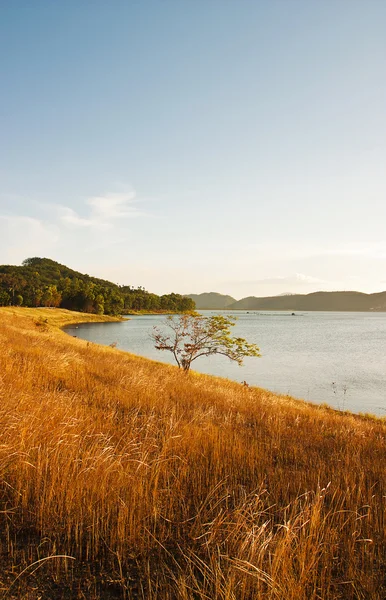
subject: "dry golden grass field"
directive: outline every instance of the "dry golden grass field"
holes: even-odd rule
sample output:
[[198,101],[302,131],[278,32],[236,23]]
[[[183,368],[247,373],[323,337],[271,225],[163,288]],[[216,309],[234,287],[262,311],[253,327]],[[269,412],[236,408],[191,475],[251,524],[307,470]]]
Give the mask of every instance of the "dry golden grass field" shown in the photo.
[[386,599],[386,425],[382,420],[341,413],[218,378],[192,373],[188,376],[173,367],[69,337],[58,328],[66,323],[92,320],[92,316],[53,310],[2,308],[0,316],[0,599],[19,598],[31,600],[88,599],[195,600],[268,600]]

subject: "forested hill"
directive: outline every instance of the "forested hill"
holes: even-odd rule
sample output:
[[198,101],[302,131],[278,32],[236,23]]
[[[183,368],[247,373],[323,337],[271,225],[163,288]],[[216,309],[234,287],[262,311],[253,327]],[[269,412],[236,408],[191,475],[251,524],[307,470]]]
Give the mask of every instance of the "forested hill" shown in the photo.
[[116,315],[131,311],[157,311],[180,312],[194,309],[195,305],[192,299],[173,293],[160,296],[147,292],[143,287],[120,286],[108,281],[90,276],[73,270],[50,259],[34,257],[26,259],[21,266],[5,265],[0,265],[0,306],[14,305],[32,307],[59,307],[84,312],[103,314]]
[[342,291],[338,292],[317,292],[304,295],[297,294],[284,296],[266,297],[247,297],[227,307],[228,308],[234,310],[242,309],[247,310],[270,310],[311,311],[386,311],[386,292],[368,294],[351,291]]

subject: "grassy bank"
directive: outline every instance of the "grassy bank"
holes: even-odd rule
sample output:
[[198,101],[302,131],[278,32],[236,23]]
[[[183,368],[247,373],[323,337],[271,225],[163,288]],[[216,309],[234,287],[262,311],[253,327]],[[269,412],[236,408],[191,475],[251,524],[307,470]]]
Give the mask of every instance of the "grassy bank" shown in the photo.
[[122,321],[122,317],[113,317],[113,316],[84,313],[62,309],[50,308],[38,308],[0,307],[0,318],[2,321],[6,319],[6,316],[21,317],[29,317],[36,325],[44,323],[57,328],[79,323],[94,322],[117,322]]
[[385,497],[386,493],[386,424],[380,420],[347,415],[210,376],[181,373],[175,368],[67,336],[57,327],[83,320],[77,314],[47,309],[0,309],[0,597],[29,599],[121,598],[151,600],[254,600],[381,599],[386,597]]
[[[181,311],[163,310],[126,310],[122,313],[127,316],[158,315],[176,315],[181,314]],[[184,311],[187,312],[191,312],[189,311]]]

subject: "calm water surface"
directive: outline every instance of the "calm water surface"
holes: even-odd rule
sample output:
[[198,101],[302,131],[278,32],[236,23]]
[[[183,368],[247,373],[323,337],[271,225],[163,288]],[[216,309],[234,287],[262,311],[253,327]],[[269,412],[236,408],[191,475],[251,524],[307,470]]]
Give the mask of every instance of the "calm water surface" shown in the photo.
[[[304,312],[293,316],[287,312],[260,312],[228,311],[224,314],[233,314],[239,318],[231,333],[259,345],[263,358],[247,358],[242,368],[224,357],[216,356],[199,358],[192,364],[195,370],[224,377],[315,402],[325,402],[341,410],[347,409],[356,412],[369,412],[386,417],[386,313]],[[154,326],[162,326],[166,317],[157,315],[131,316],[129,321],[118,323],[83,324],[66,328],[68,333],[93,342],[107,345],[117,341],[117,348],[153,359],[174,364],[171,353],[156,351],[149,336]],[[204,315],[218,314],[222,311],[199,311]]]

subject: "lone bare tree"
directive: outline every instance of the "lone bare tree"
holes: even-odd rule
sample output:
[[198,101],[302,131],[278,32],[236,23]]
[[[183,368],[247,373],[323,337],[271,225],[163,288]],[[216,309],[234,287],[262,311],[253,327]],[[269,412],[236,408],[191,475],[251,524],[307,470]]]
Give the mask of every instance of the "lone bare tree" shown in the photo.
[[169,331],[165,333],[157,327],[154,327],[151,337],[157,350],[166,350],[172,353],[179,368],[182,368],[185,372],[189,371],[193,361],[202,356],[208,356],[217,354],[225,356],[241,365],[245,356],[261,357],[258,345],[248,343],[245,339],[238,337],[231,337],[230,328],[235,325],[236,317],[218,315],[207,317],[194,313],[176,316],[167,316],[166,325]]

